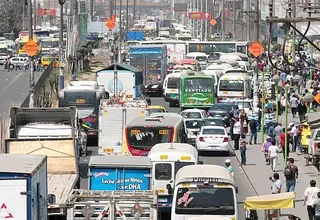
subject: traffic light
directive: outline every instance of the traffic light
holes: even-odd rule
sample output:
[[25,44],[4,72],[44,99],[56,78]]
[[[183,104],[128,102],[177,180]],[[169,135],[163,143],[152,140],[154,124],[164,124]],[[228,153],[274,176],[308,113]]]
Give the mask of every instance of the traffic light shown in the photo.
[[290,18],[292,14],[292,5],[291,0],[289,0],[288,7],[288,14]]
[[311,16],[312,13],[311,12],[311,2],[309,0],[308,4],[309,16],[310,18]]
[[269,18],[273,17],[273,3],[270,3],[269,6]]

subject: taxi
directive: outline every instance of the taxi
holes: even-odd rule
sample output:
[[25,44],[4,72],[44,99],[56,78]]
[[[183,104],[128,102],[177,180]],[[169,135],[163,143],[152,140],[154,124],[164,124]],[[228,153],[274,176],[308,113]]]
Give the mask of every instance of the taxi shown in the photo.
[[41,67],[45,69],[46,68],[50,65],[51,62],[53,62],[53,68],[58,68],[59,66],[59,62],[58,57],[48,56],[45,56],[41,57]]
[[151,115],[153,113],[167,113],[168,111],[162,106],[155,106],[151,105],[150,107],[149,105],[147,109],[146,109],[149,115]]

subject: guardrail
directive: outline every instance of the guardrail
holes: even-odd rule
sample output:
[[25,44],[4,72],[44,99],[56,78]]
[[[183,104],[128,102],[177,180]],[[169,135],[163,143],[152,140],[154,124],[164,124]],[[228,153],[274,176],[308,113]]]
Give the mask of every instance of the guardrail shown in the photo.
[[[59,79],[57,74],[53,74],[53,64],[51,61],[51,63],[45,70],[40,77],[35,86],[35,93],[34,91],[35,97],[35,107],[43,107],[43,108],[52,106],[52,97],[58,95],[58,87]],[[21,105],[21,107],[29,107],[29,101],[30,93],[26,98]]]

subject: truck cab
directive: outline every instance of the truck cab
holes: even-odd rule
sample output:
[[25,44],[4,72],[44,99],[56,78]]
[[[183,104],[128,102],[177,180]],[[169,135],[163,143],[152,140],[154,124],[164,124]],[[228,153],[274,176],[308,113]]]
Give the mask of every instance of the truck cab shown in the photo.
[[158,204],[160,211],[165,212],[170,212],[171,208],[175,175],[178,171],[180,169],[185,166],[198,164],[198,153],[196,149],[192,146],[188,144],[180,143],[160,143],[152,147],[148,155],[151,160],[153,169],[152,177],[153,179],[153,189],[157,191],[159,196],[158,199]]

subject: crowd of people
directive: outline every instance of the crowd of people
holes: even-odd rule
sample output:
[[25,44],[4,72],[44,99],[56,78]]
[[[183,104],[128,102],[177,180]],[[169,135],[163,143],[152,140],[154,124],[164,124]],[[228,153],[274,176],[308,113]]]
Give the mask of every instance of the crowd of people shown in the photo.
[[[15,71],[22,70],[22,67],[24,71],[28,71],[30,68],[30,59],[28,58],[22,63],[12,63],[10,59],[5,59],[3,65],[4,70],[11,71]],[[32,60],[33,64],[34,71],[40,72],[42,69],[41,60],[40,58],[38,59],[34,59]]]

